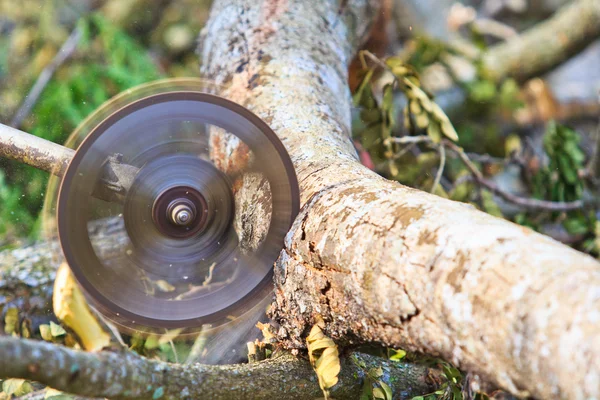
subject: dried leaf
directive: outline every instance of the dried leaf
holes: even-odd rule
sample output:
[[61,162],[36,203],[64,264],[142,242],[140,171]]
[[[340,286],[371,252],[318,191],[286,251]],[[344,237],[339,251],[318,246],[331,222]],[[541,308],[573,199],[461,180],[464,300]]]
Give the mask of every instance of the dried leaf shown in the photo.
[[521,140],[519,136],[515,134],[511,134],[506,138],[505,143],[505,153],[507,156],[513,154],[518,153],[522,150],[522,145]]
[[169,343],[175,339],[180,334],[183,329],[184,328],[178,328],[180,329],[175,329],[167,331],[167,332],[158,339],[158,345]]
[[10,396],[22,396],[27,394],[33,391],[33,387],[30,383],[23,379],[8,379],[3,381],[2,386],[3,392],[7,394],[10,399]]
[[415,122],[416,126],[420,129],[422,129],[426,128],[429,124],[429,118],[426,113],[422,113],[417,115],[415,115]]
[[51,321],[50,322],[50,333],[52,337],[56,337],[65,335],[67,333],[62,326],[59,325]]
[[451,122],[447,119],[446,119],[441,122],[441,130],[444,135],[453,141],[458,141],[458,135],[456,131]]
[[72,400],[75,398],[74,397],[65,393],[51,388],[47,388],[45,392],[44,400]]
[[26,338],[30,338],[31,336],[30,325],[31,327],[31,321],[28,319],[24,319],[21,324],[21,330],[20,328],[21,337]]
[[404,128],[407,130],[411,130],[411,120],[410,115],[409,108],[408,106],[403,108],[403,116]]
[[19,319],[18,310],[16,307],[10,307],[6,312],[4,320],[5,325],[4,330],[6,334],[10,335],[17,332],[18,323]]
[[91,312],[82,293],[77,284],[67,264],[62,263],[57,272],[54,284],[53,303],[54,313],[62,322],[76,333],[85,349],[89,351],[98,351],[110,344],[110,337],[102,328]]
[[440,143],[441,139],[441,133],[440,126],[435,122],[431,121],[427,128],[427,133],[434,143]]
[[50,329],[50,325],[46,324],[41,324],[39,327],[41,338],[47,341],[52,341],[53,339]]
[[162,292],[167,292],[165,293],[171,292],[175,290],[175,287],[168,282],[164,280],[158,280],[153,282],[153,283],[156,287],[156,288]]
[[307,343],[309,358],[312,366],[316,373],[322,390],[326,399],[329,398],[329,389],[335,385],[338,381],[338,376],[341,367],[339,357],[338,349],[333,340],[326,336],[318,325],[314,325],[307,339]]
[[422,109],[420,104],[419,101],[415,100],[413,100],[409,102],[410,111],[413,115],[417,115],[422,113]]
[[261,330],[262,333],[264,338],[264,342],[270,343],[276,341],[276,336],[274,332],[273,333],[273,328],[269,323],[263,324],[265,323],[258,322],[256,325],[257,328]]

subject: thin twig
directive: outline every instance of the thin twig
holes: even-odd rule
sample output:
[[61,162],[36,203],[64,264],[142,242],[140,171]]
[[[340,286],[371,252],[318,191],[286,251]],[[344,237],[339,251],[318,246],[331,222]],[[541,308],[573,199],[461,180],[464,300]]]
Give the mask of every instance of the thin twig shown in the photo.
[[392,137],[385,140],[388,141],[399,144],[407,144],[428,143],[432,143],[431,137],[423,135],[419,135],[421,136],[410,136],[396,137]]
[[445,166],[446,158],[445,151],[445,147],[444,145],[440,145],[439,147],[438,145],[438,150],[440,158],[440,162],[438,170],[436,174],[436,176],[431,189],[431,193],[435,193],[436,190],[439,184],[443,174]]
[[580,209],[584,206],[584,202],[580,200],[569,202],[557,202],[521,197],[505,191],[498,186],[495,182],[487,180],[469,158],[462,148],[448,140],[444,140],[443,144],[458,155],[465,165],[473,175],[479,184],[506,201],[527,209],[534,210],[561,211],[570,211]]
[[79,28],[75,28],[49,64],[43,69],[35,83],[28,94],[26,96],[24,101],[12,119],[10,123],[12,127],[18,128],[26,117],[30,114],[32,109],[36,103],[44,88],[48,84],[55,72],[73,53],[76,49],[81,37],[81,31]]
[[[496,183],[485,178],[481,172],[461,147],[449,140],[444,139],[440,147],[447,147],[455,153],[461,160],[474,177],[476,182],[481,186],[489,190],[506,201],[526,209],[535,210],[558,211],[570,211],[580,209],[584,206],[584,202],[580,200],[569,202],[557,202],[521,197],[506,191],[499,187]],[[409,136],[398,138],[393,138],[387,139],[396,143],[413,145],[417,143],[433,143],[430,137],[425,135],[419,136]],[[435,187],[432,187],[432,192],[439,183],[436,175],[436,180]],[[439,157],[442,158],[442,152]],[[438,169],[438,175],[441,175]]]

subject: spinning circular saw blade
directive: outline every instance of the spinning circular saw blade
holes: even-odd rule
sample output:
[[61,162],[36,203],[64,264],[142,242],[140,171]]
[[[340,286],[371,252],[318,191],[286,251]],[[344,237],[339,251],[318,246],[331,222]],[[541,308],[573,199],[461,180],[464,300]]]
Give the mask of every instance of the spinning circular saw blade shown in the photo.
[[100,313],[126,331],[157,332],[178,328],[194,333],[208,326],[221,326],[249,314],[256,315],[256,309],[271,293],[272,267],[283,245],[283,239],[298,211],[299,205],[298,183],[289,156],[273,131],[249,110],[218,95],[219,87],[201,80],[167,80],[132,89],[103,105],[74,132],[67,144],[77,150],[62,179],[50,182],[46,208],[46,215],[57,212],[50,230],[57,229],[65,259],[90,302]]

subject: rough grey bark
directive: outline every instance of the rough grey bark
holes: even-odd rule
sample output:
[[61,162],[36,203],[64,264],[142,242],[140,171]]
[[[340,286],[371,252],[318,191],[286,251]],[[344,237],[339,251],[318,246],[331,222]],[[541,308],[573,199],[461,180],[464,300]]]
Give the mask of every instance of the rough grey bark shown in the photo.
[[375,7],[367,1],[348,1],[340,12],[340,2],[223,0],[215,2],[202,45],[203,73],[220,83],[229,85],[228,96],[253,110],[276,131],[292,157],[300,183],[303,209],[287,237],[285,247],[276,266],[276,302],[273,315],[281,325],[279,337],[288,347],[303,347],[302,336],[318,314],[325,318],[328,333],[337,339],[352,342],[376,341],[388,345],[439,355],[512,392],[544,398],[591,398],[600,396],[600,267],[595,260],[523,227],[487,215],[469,207],[387,181],[360,165],[350,139],[350,103],[346,70]]
[[[224,366],[210,366],[198,364],[180,365],[145,359],[127,351],[106,351],[99,353],[91,353],[69,349],[44,342],[4,337],[0,339],[0,376],[24,378],[49,385],[59,390],[84,396],[105,397],[116,400],[134,400],[157,399],[167,400],[204,399],[268,399],[279,398],[304,400],[323,396],[309,361],[286,354],[259,363]],[[367,374],[371,368],[381,367],[384,372],[382,379],[393,389],[396,399],[409,399],[417,395],[433,391],[440,383],[439,373],[426,367],[390,361],[360,353],[352,353],[343,359],[339,383],[332,389],[332,396],[337,399],[358,399]]]
[[6,125],[0,124],[0,141],[3,145],[0,148],[0,157],[13,159],[36,167],[37,168],[54,174],[60,176],[64,174],[69,162],[74,154],[74,150],[59,145],[44,139],[30,135]]

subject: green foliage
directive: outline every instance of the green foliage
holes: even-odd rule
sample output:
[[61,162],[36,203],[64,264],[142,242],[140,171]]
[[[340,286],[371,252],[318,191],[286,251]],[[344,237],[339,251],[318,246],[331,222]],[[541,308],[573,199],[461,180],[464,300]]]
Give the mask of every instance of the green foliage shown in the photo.
[[[463,394],[463,388],[464,378],[461,372],[456,368],[445,362],[441,361],[440,363],[445,380],[445,381],[437,391],[427,394],[413,397],[411,400],[462,400],[466,397]],[[488,397],[483,394],[477,394],[475,398],[482,398],[482,396]]]
[[406,60],[406,64],[411,65],[416,71],[423,71],[424,69],[432,64],[441,60],[444,54],[453,53],[455,52],[448,46],[448,44],[440,40],[424,35],[418,35],[409,45],[409,49],[410,53]]
[[[43,92],[24,128],[27,131],[37,136],[59,143],[64,142],[72,130],[86,117],[110,97],[130,87],[158,78],[159,74],[157,68],[144,49],[125,33],[98,14],[93,14],[79,22],[79,28],[83,33],[76,55],[58,70]],[[48,177],[46,173],[16,162],[7,162],[3,161],[4,171],[0,171],[0,234],[12,236],[31,234],[43,203],[43,197]]]
[[386,374],[382,367],[376,367],[368,368],[366,364],[356,355],[352,353],[351,357],[351,361],[364,372],[364,381],[360,397],[360,400],[372,400],[376,399],[381,400],[393,400],[393,393],[391,387],[385,382]]
[[583,182],[578,175],[584,168],[585,155],[579,146],[580,137],[574,130],[551,121],[548,126],[544,138],[544,149],[549,159],[548,164],[540,169],[534,178],[534,195],[538,198],[556,201],[572,201],[581,199],[583,192]]
[[[354,104],[360,109],[359,120],[354,127],[354,136],[360,141],[363,148],[368,151],[379,172],[393,179],[402,180],[397,156],[401,148],[393,139],[401,133],[397,130],[396,116],[398,112],[394,97],[397,93],[402,93],[408,102],[404,109],[404,121],[405,129],[411,133],[422,131],[428,135],[434,143],[439,143],[444,135],[451,140],[457,140],[458,136],[451,122],[442,109],[433,101],[432,96],[422,88],[419,76],[413,68],[405,63],[398,57],[390,57],[383,62],[368,52],[362,52],[361,56],[364,66],[362,82],[353,96]],[[372,84],[377,67],[382,68],[393,76],[393,82],[385,84],[381,93],[377,93]],[[376,62],[376,67],[368,68],[365,59],[365,55]]]
[[25,380],[21,379],[7,379],[2,382],[2,389],[3,393],[8,397],[5,398],[11,398],[11,396],[20,397],[18,396],[23,396],[33,391],[33,388],[31,384]]

